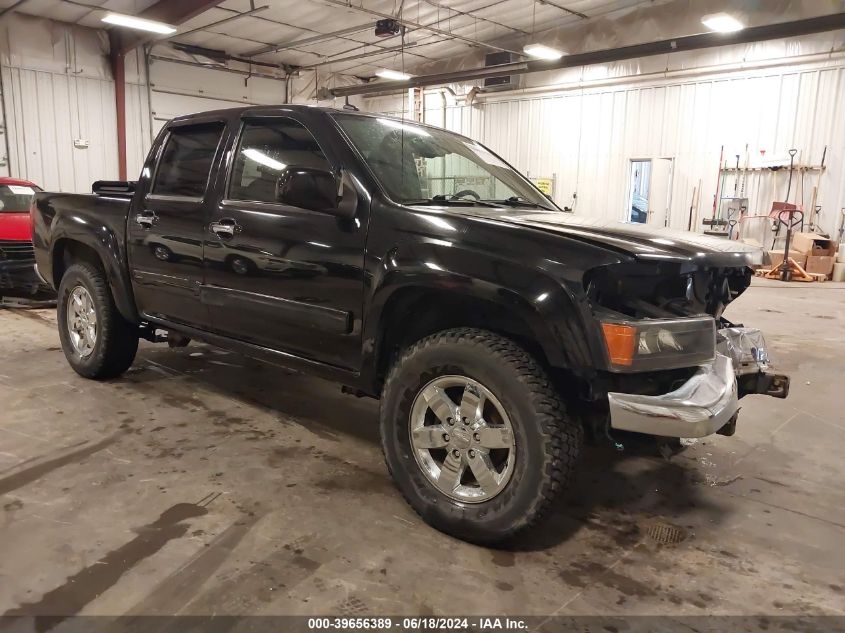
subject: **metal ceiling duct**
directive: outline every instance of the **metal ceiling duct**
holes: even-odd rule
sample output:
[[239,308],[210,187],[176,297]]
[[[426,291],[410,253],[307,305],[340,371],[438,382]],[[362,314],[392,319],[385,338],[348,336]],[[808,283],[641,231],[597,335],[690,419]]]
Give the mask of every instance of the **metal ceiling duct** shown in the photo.
[[710,32],[615,48],[568,55],[556,61],[524,61],[490,67],[485,67],[413,77],[409,80],[374,83],[334,88],[328,92],[336,97],[400,91],[413,87],[422,87],[538,72],[612,62],[649,56],[807,35],[841,29],[845,29],[845,12],[793,21],[752,27],[732,33],[722,33]]

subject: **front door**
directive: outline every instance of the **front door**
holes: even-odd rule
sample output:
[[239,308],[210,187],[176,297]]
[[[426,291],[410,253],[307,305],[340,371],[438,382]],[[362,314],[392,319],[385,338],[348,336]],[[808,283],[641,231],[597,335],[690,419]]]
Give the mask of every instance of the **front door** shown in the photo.
[[335,171],[339,162],[323,150],[330,142],[319,143],[320,126],[306,127],[304,118],[295,115],[245,119],[221,200],[211,215],[205,238],[206,281],[202,297],[209,307],[214,330],[234,338],[347,369],[357,369],[360,357],[360,333],[363,287],[365,217],[344,218],[279,202],[277,195],[279,179],[286,169],[299,167]]
[[205,218],[209,208],[209,181],[217,156],[224,127],[222,122],[205,123],[172,127],[164,140],[158,164],[147,164],[144,169],[155,172],[151,188],[138,192],[127,225],[129,259],[134,292],[139,311],[145,315],[201,327],[209,327],[208,309],[200,302],[200,289],[203,282],[203,246]]

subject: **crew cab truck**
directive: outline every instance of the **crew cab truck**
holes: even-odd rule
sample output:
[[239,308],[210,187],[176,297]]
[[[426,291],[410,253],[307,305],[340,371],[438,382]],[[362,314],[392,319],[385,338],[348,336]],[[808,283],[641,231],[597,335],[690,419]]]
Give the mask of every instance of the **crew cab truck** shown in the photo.
[[140,337],[180,344],[195,339],[335,381],[356,394],[380,398],[380,429],[385,460],[400,492],[425,521],[448,533],[476,543],[506,540],[537,522],[574,473],[585,432],[602,438],[623,430],[677,438],[734,433],[740,397],[753,392],[785,397],[790,379],[769,372],[766,345],[759,331],[732,324],[723,317],[724,308],[747,288],[761,251],[738,242],[577,218],[559,208],[495,153],[467,137],[411,122],[347,111],[288,105],[221,110],[171,120],[156,138],[137,182],[97,182],[91,195],[39,193],[32,209],[37,270],[58,292],[58,329],[67,361],[80,375],[97,380],[115,377],[132,365]]

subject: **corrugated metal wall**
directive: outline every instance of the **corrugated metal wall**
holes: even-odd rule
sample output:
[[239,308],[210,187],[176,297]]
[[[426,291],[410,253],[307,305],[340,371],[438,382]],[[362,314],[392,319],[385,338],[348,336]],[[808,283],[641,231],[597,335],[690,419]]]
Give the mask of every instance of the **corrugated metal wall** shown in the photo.
[[[17,14],[8,15],[0,32],[0,66],[5,114],[4,141],[8,148],[7,165],[0,165],[0,172],[29,179],[50,190],[88,193],[94,180],[118,178],[115,94],[106,55],[107,47],[96,31]],[[242,75],[194,66],[153,60],[150,67],[151,80],[148,91],[142,52],[137,50],[126,59],[127,174],[132,179],[139,173],[153,137],[168,119],[182,114],[241,105],[281,103],[284,96],[284,83],[278,80]],[[88,141],[87,149],[75,146],[77,140]]]
[[[836,232],[845,198],[845,61],[840,56],[814,65],[763,68],[707,75],[624,83],[545,94],[490,97],[473,106],[447,106],[445,120],[439,94],[426,94],[425,122],[458,131],[483,142],[531,177],[556,177],[555,201],[581,214],[623,220],[627,204],[631,159],[674,158],[674,168],[669,226],[686,229],[694,189],[702,182],[698,219],[710,216],[716,188],[720,149],[723,144],[726,160],[734,166],[736,153],[744,165],[747,145],[752,164],[773,155],[785,157],[789,148],[798,148],[797,162],[817,165],[827,144],[826,169],[819,183],[820,224],[825,231]],[[782,200],[787,190],[787,170],[750,172],[744,183],[751,213],[767,213],[773,200]],[[818,174],[807,171],[802,180],[796,173],[789,199],[809,205]],[[408,98],[379,98],[366,101],[367,109],[402,116]],[[767,241],[766,221],[749,221],[746,235]],[[725,178],[725,193],[732,196],[735,181],[732,175]]]
[[[155,59],[150,61],[150,84],[149,93],[143,80],[144,72],[143,68],[134,69],[134,74],[142,82],[138,85],[127,86],[127,170],[130,176],[139,173],[152,139],[166,122],[176,116],[197,112],[249,105],[276,104],[282,102],[284,97],[284,83],[279,80],[244,75]],[[138,53],[139,67],[143,59]],[[137,128],[132,124],[137,118]]]
[[[63,191],[89,191],[93,180],[117,177],[117,145],[113,81],[4,66],[2,73],[7,128],[10,171],[12,175],[29,179],[47,189]],[[88,142],[86,148],[78,147],[80,141]]]
[[[436,92],[425,95],[424,120],[485,142],[530,177],[556,177],[555,200],[581,214],[622,220],[626,208],[631,159],[674,158],[670,227],[686,228],[693,191],[701,182],[699,218],[708,215],[712,207],[720,145],[730,160],[738,153],[744,163],[747,143],[751,157],[784,155],[791,146],[800,150],[799,162],[818,163],[827,144],[827,169],[820,182],[821,227],[834,233],[845,199],[845,58],[840,52],[822,56],[817,52],[842,36],[769,43],[761,50],[729,47],[669,58],[677,68],[652,79],[639,75],[624,77],[618,73],[638,72],[639,64],[571,70],[548,81],[599,76],[605,83],[560,88],[556,93],[531,92],[488,96],[471,106],[456,106],[453,94]],[[89,191],[92,180],[117,177],[114,93],[101,32],[13,14],[4,23],[0,46],[9,170],[12,175],[30,178],[47,188],[66,191]],[[127,59],[127,165],[130,176],[139,171],[153,136],[167,119],[180,114],[234,105],[280,103],[285,95],[282,81],[153,60],[149,91],[140,53]],[[786,174],[755,171],[744,183],[752,212],[767,212],[773,200],[785,196]],[[365,99],[365,109],[398,115],[406,110],[408,98]],[[816,174],[795,181],[792,196],[809,206]],[[758,222],[748,233],[765,239],[765,222]],[[749,58],[767,65],[748,69],[745,59]],[[715,56],[720,64],[718,72],[702,66],[712,64]],[[76,139],[89,142],[86,150],[73,145]],[[734,180],[727,178],[727,191],[732,194]],[[779,57],[787,49],[795,52],[793,57]],[[659,62],[649,57],[652,72]]]

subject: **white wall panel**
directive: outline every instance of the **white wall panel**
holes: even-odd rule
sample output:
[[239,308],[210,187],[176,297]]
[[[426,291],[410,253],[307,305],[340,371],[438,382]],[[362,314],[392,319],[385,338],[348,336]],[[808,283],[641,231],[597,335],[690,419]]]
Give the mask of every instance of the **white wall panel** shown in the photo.
[[[46,188],[63,191],[88,192],[94,180],[118,178],[115,94],[107,57],[108,46],[103,32],[18,14],[8,14],[0,27],[0,61],[6,117],[3,140],[8,146],[8,164],[0,167],[0,172],[31,179]],[[142,53],[137,49],[126,61],[126,96],[127,174],[132,179],[139,173],[152,139],[166,121],[175,116],[206,110],[254,104],[282,103],[284,95],[284,81],[260,77],[253,77],[201,67],[153,61],[151,65],[151,88],[148,92]],[[88,140],[88,149],[74,148],[74,140]]]
[[[61,191],[90,191],[90,185],[96,179],[117,178],[116,130],[113,81],[11,67],[3,67],[4,101],[8,130],[10,174],[31,180],[45,188]],[[75,148],[75,141],[87,141],[88,148]]]
[[[531,177],[556,176],[555,200],[580,214],[618,220],[624,216],[631,159],[674,158],[673,192],[669,226],[686,229],[693,190],[702,182],[697,229],[701,228],[700,220],[711,215],[721,146],[728,164],[735,165],[737,153],[744,165],[747,145],[752,164],[764,157],[785,156],[790,147],[800,150],[796,160],[806,164],[818,164],[827,145],[826,172],[821,176],[818,203],[822,206],[821,227],[828,232],[837,231],[840,212],[845,203],[845,61],[841,56],[814,63],[776,66],[655,79],[638,79],[547,93],[491,95],[471,106],[447,107],[449,128],[480,140]],[[751,213],[767,213],[773,200],[782,200],[787,191],[787,171],[750,173],[744,181]],[[789,200],[809,206],[818,173],[808,172],[802,180],[796,172]],[[366,109],[401,115],[402,105],[398,97],[365,100]],[[426,107],[425,122],[443,126],[443,108]],[[763,241],[768,233],[762,220],[748,232]],[[733,195],[735,177],[729,174],[724,183],[726,195]]]
[[0,64],[2,68],[3,104],[6,116],[9,175],[30,179],[45,188],[61,191],[90,191],[91,183],[97,179],[118,177],[114,83],[110,80],[103,36],[97,31],[17,14],[5,15],[0,34]]
[[130,179],[137,177],[142,167],[150,146],[152,137],[158,128],[156,127],[151,131],[151,122],[149,114],[147,90],[146,85],[131,83],[127,81],[125,101],[126,105],[126,129],[127,161],[127,174]]

